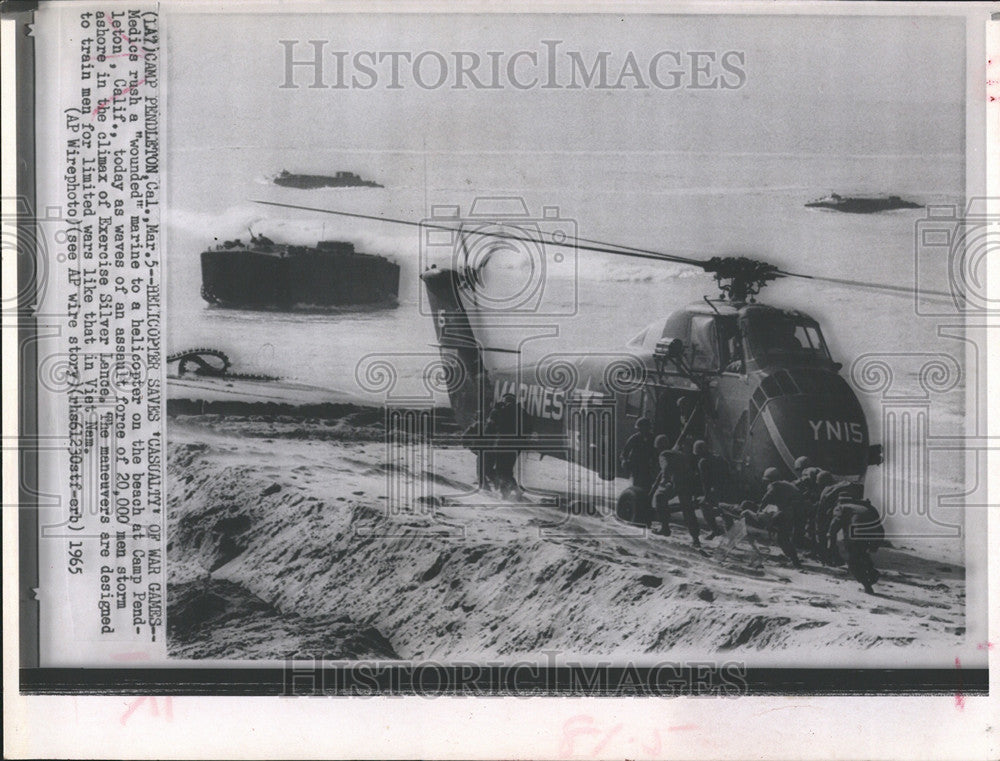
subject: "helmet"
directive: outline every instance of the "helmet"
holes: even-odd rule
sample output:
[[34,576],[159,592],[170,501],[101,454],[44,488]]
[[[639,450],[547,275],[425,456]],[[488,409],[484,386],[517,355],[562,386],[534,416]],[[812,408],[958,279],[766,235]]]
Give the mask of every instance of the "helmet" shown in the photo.
[[828,471],[823,470],[816,477],[816,484],[821,487],[831,486],[834,482],[834,476]]
[[797,473],[801,473],[804,469],[810,467],[811,463],[808,457],[804,456],[799,456],[794,462],[794,469]]
[[700,456],[704,455],[708,453],[708,447],[705,441],[701,440],[698,440],[694,442],[692,450],[693,454]]
[[769,483],[775,481],[780,480],[780,474],[777,468],[773,467],[768,467],[765,471],[763,475],[763,480]]
[[635,428],[639,430],[646,430],[650,429],[652,424],[651,420],[647,417],[640,417],[635,424]]
[[654,446],[657,451],[665,450],[670,448],[669,440],[666,435],[661,434],[657,436],[654,440]]

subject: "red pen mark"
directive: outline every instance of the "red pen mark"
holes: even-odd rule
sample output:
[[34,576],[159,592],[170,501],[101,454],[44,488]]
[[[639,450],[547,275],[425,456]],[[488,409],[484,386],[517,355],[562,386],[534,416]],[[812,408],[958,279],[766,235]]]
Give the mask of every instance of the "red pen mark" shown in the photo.
[[565,720],[563,727],[563,737],[559,749],[559,755],[565,758],[569,758],[573,756],[574,750],[574,744],[577,737],[581,735],[591,735],[598,734],[599,730],[593,726],[594,720],[592,716],[586,715],[577,715]]
[[659,731],[655,729],[653,731],[653,746],[648,746],[644,744],[642,746],[643,751],[648,755],[658,757],[660,754],[662,746]]
[[977,644],[977,649],[982,650],[992,650],[994,647],[994,643],[991,641],[981,643]]
[[90,114],[93,116],[97,115],[101,111],[128,93],[136,89],[147,80],[143,79],[132,85],[126,87],[119,93],[111,97],[111,98],[100,101]]
[[116,33],[123,39],[128,43],[133,44],[131,39],[120,29],[120,24],[114,21],[108,13],[104,13],[105,17],[109,25],[112,29],[112,31]]
[[[579,755],[595,758],[599,757],[609,744],[623,729],[623,723],[616,724],[607,730],[599,729],[592,715],[580,714],[567,719],[563,725],[563,735],[559,748],[559,756],[569,758]],[[655,757],[659,755],[662,748],[660,729],[653,728],[652,733],[652,744],[648,745],[644,742],[639,743],[644,753]],[[598,741],[590,751],[581,749],[578,754],[575,746],[580,736],[593,736]],[[697,724],[685,724],[666,727],[667,732],[684,731],[699,729]],[[633,736],[623,738],[623,742],[636,743],[637,738]]]
[[955,694],[955,705],[958,710],[963,710],[965,703],[964,697],[961,691],[962,682],[960,674],[961,668],[961,663],[959,657],[956,656],[955,661],[955,668],[959,671],[958,682],[958,689]]
[[[123,727],[134,712],[146,701],[150,701],[150,712],[153,717],[159,717],[160,714],[156,697],[145,696],[137,699],[128,705],[127,710],[121,715],[120,722]],[[169,722],[173,720],[172,703],[172,697],[168,696],[163,698],[164,704],[164,719]]]
[[591,753],[592,757],[596,758],[608,743],[621,729],[623,725],[620,723],[613,727],[607,732],[602,740],[594,748]]

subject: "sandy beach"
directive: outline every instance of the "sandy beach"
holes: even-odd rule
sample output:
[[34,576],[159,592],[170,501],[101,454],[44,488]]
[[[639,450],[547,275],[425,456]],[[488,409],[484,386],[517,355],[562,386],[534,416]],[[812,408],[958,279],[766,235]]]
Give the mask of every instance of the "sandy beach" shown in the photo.
[[[685,653],[784,654],[805,651],[824,665],[842,650],[857,662],[859,653],[890,655],[959,643],[964,633],[964,567],[919,556],[904,543],[879,550],[874,559],[883,576],[875,596],[867,596],[844,568],[828,568],[809,560],[802,571],[783,565],[778,548],[759,542],[768,556],[758,569],[750,545],[742,542],[721,560],[717,539],[704,542],[708,557],[696,553],[682,529],[666,539],[623,525],[608,514],[568,515],[565,507],[534,502],[509,504],[473,492],[474,455],[463,449],[435,449],[433,471],[387,467],[382,409],[343,403],[312,412],[324,416],[173,414],[169,421],[169,595],[171,656],[258,659],[289,657],[439,659],[524,657],[554,650],[567,657],[653,659]],[[432,479],[435,497],[389,511],[385,504],[390,477],[413,484]]]

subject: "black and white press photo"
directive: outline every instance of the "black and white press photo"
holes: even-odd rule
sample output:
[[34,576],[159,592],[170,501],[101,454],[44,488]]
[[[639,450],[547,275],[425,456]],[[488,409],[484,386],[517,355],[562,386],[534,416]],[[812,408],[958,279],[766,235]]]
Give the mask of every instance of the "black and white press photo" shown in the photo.
[[[3,308],[18,378],[16,444],[4,534],[13,545],[20,611],[8,628],[20,648],[20,693],[74,698],[51,716],[68,727],[114,726],[115,753],[153,735],[187,738],[166,754],[437,757],[979,757],[993,754],[988,683],[996,636],[989,592],[996,433],[990,410],[996,291],[987,263],[996,247],[997,23],[986,4],[529,4],[164,2],[5,4],[5,43],[18,70],[11,170],[5,165],[4,218],[14,232]],[[58,755],[74,733],[17,736],[26,753]]]
[[[893,18],[597,16],[408,18],[269,18],[239,25],[239,46],[260,51],[234,79],[215,76],[232,52],[218,43],[223,17],[180,14],[170,27],[175,81],[169,118],[171,175],[166,200],[167,293],[168,653],[181,658],[522,658],[553,650],[566,657],[649,661],[726,652],[769,664],[926,662],[963,641],[967,628],[967,530],[983,520],[957,502],[977,464],[952,446],[976,424],[976,363],[954,302],[955,274],[919,236],[947,235],[966,215],[964,20],[917,18],[900,34]],[[919,98],[898,98],[909,81],[921,83]]]

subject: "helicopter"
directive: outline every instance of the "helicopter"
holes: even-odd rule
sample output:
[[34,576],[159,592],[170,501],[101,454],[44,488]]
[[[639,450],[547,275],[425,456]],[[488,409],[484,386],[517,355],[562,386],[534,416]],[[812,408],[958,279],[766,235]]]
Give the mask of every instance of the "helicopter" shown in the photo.
[[[489,231],[261,201],[265,204],[459,233],[459,237],[480,235],[523,242],[690,265],[713,275],[720,292],[714,299],[706,296],[648,324],[613,357],[565,355],[528,364],[509,361],[509,349],[490,346],[482,334],[498,317],[483,310],[477,297],[483,289],[481,270],[487,259],[471,264],[463,241],[464,262],[420,273],[435,327],[438,351],[448,368],[447,393],[458,427],[476,434],[470,447],[496,445],[496,439],[482,434],[482,422],[497,401],[512,395],[519,409],[519,430],[505,446],[520,451],[535,451],[576,463],[606,482],[624,474],[617,457],[640,417],[651,421],[653,436],[664,434],[676,449],[699,438],[727,461],[732,476],[723,496],[733,501],[762,494],[762,474],[773,466],[786,481],[798,478],[794,462],[802,456],[840,479],[863,485],[868,468],[883,463],[883,445],[871,442],[868,423],[858,397],[840,371],[843,365],[832,357],[819,322],[806,312],[759,303],[757,296],[769,282],[790,277],[912,295],[912,290],[899,286],[795,273],[747,256],[722,256],[700,259],[581,238],[569,242],[545,239],[539,231]],[[630,488],[617,498],[618,518],[632,520],[639,496]],[[952,294],[921,290],[922,294],[953,298]]]

